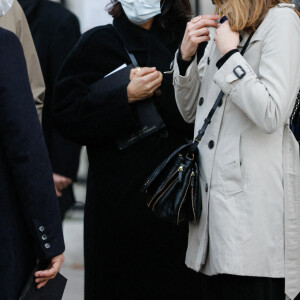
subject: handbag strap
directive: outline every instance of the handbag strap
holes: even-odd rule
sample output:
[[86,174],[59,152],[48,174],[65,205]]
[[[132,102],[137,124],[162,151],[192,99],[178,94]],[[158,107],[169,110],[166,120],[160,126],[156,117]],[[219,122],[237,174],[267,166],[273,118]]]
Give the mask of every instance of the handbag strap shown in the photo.
[[[204,122],[204,123],[201,129],[199,130],[197,135],[192,146],[193,149],[191,150],[196,151],[198,145],[202,139],[207,129],[207,128],[211,122],[212,118],[220,104],[224,95],[224,93],[225,92],[221,91],[218,96],[213,106]],[[242,57],[245,53],[249,45],[254,32],[252,33],[251,33],[246,42],[241,52]]]
[[139,66],[139,65],[134,55],[135,54],[130,53],[127,49],[125,45],[125,43],[122,36],[121,35],[117,29],[114,25],[113,23],[112,26],[115,31],[121,40],[126,51],[129,57],[134,68],[140,67]]

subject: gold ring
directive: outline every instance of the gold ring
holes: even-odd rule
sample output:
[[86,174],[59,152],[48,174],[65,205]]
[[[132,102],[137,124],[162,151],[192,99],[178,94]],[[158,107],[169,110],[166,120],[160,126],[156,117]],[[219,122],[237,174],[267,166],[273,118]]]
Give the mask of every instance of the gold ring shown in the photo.
[[199,16],[192,18],[191,22],[193,23],[197,23],[202,17],[200,14]]
[[136,67],[136,73],[140,72],[141,70],[141,68],[140,67]]

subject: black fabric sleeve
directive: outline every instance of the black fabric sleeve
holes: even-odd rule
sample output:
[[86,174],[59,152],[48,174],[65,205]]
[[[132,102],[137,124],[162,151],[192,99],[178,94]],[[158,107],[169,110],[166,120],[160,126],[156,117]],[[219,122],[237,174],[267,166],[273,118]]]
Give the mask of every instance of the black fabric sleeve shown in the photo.
[[180,73],[181,76],[185,76],[187,70],[190,65],[194,59],[195,58],[195,54],[190,61],[187,61],[183,60],[181,52],[180,47],[179,48],[177,57],[177,61]]
[[[0,77],[0,139],[4,154],[6,163],[13,181],[13,185],[18,196],[19,206],[21,207],[27,223],[28,231],[32,234],[35,244],[38,258],[43,258],[48,259],[58,255],[64,252],[64,243],[60,215],[57,198],[55,192],[51,167],[45,143],[35,107],[29,82],[26,64],[21,44],[15,35],[7,31],[1,31],[0,36],[0,64],[1,68]],[[41,238],[44,233],[48,236],[46,241]],[[45,228],[42,233],[41,227]]]
[[64,64],[58,76],[54,98],[54,122],[57,129],[66,137],[76,142],[84,145],[93,144],[98,144],[105,140],[113,140],[136,126],[136,118],[128,102],[127,91],[127,86],[130,81],[129,77],[124,81],[116,80],[111,82],[110,78],[105,76],[126,62],[127,55],[121,42],[114,32],[105,26],[103,29],[96,28],[85,34],[73,50]]
[[[48,138],[51,140],[47,143],[48,145],[53,172],[76,181],[79,164],[79,160],[81,148],[81,145],[76,144],[65,138],[54,128],[53,128],[52,120],[47,124],[43,124],[44,128],[48,126],[51,133]],[[80,38],[80,28],[78,20],[74,15],[68,13],[59,23],[56,28],[56,32],[51,44],[51,55],[49,59],[49,67],[51,79],[51,82],[54,83],[56,77],[64,61]],[[52,102],[48,105],[45,105],[44,110],[49,109],[50,118],[52,119]],[[53,92],[51,92],[47,101],[53,101]],[[53,89],[53,86],[47,88]]]
[[218,61],[216,64],[217,68],[220,69],[233,54],[239,52],[239,50],[238,49],[234,49],[228,52],[220,59]]

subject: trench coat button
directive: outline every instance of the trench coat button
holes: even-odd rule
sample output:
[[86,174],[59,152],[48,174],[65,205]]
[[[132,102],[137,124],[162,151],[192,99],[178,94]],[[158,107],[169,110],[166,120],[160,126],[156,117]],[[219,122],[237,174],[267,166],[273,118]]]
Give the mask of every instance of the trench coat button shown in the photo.
[[208,184],[206,184],[205,187],[205,191],[208,192]]
[[211,140],[208,145],[209,149],[213,149],[214,148],[215,142],[212,140]]
[[48,236],[45,234],[42,235],[42,240],[47,240]]
[[47,243],[44,245],[46,249],[49,249],[50,248],[50,244],[48,243]]
[[223,100],[222,98],[218,106],[221,107],[223,104]]
[[210,65],[210,58],[208,56],[207,60],[207,64]]
[[199,101],[199,105],[202,106],[204,102],[204,98],[202,96]]
[[44,226],[40,226],[39,229],[40,232],[44,232],[45,229]]

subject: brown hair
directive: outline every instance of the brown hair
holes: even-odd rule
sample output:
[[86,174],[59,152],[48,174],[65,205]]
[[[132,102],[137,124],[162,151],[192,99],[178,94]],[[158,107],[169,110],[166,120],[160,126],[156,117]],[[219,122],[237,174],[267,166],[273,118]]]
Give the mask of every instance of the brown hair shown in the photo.
[[[270,8],[275,6],[280,3],[291,3],[291,0],[214,0],[216,7],[222,10],[222,12],[229,20],[233,31],[243,31],[241,30],[250,31],[255,31],[263,21]],[[296,13],[300,16],[300,13],[295,9]]]
[[[161,15],[156,17],[156,21],[160,24],[162,28],[167,29],[171,29],[171,27],[178,24],[182,24],[182,22],[186,22],[190,19],[192,15],[192,11],[191,6],[189,0],[161,0],[161,4],[163,4],[162,11]],[[124,14],[123,9],[119,1],[115,0],[111,0],[107,7],[108,12],[113,18],[117,18]]]

